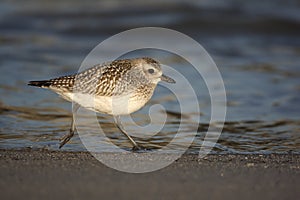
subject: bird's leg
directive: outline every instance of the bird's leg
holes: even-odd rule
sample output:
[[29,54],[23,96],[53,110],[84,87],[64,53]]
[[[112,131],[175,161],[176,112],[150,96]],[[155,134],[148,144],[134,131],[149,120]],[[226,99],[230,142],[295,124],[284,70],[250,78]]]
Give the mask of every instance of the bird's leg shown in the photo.
[[140,150],[140,148],[137,144],[130,136],[125,130],[120,119],[120,116],[114,116],[113,115],[114,119],[116,125],[119,129],[130,141],[133,145],[132,151],[133,149],[133,151],[137,150]]
[[80,107],[80,105],[76,103],[73,103],[72,110],[72,116],[71,127],[69,133],[65,134],[60,140],[60,143],[59,148],[63,147],[73,136],[75,131],[75,119],[76,113]]

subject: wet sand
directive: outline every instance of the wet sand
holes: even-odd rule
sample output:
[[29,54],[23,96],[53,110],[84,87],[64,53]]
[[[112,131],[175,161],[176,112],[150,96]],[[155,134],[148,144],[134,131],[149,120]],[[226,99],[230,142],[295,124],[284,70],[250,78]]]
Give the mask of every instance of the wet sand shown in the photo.
[[[159,171],[143,174],[130,174],[116,171],[105,166],[92,157],[89,153],[82,152],[57,152],[42,150],[0,150],[1,161],[0,180],[1,199],[98,199],[185,199],[189,198],[198,199],[296,199],[300,194],[300,155],[287,154],[283,155],[210,155],[199,161],[197,155],[185,155],[169,166]],[[117,156],[113,153],[106,153],[113,159]],[[138,156],[145,156],[141,152]],[[125,160],[127,155],[123,155]]]

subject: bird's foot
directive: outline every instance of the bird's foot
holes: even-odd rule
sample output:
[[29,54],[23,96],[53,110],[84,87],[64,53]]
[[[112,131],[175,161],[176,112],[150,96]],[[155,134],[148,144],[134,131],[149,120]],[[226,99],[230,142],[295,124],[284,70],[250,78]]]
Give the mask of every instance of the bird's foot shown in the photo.
[[137,146],[133,146],[132,149],[133,152],[141,150],[141,147],[136,145]]
[[74,131],[70,131],[69,133],[65,135],[60,139],[60,143],[59,148],[62,148],[74,135]]
[[136,145],[137,146],[133,146],[132,148],[132,152],[139,153],[145,152],[149,149],[147,149],[144,147]]

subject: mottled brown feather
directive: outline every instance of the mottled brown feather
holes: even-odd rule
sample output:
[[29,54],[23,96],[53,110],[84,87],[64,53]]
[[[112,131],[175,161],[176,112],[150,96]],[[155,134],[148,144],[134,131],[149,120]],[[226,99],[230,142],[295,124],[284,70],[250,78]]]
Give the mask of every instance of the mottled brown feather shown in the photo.
[[[136,68],[136,63],[128,59],[118,60],[109,63],[99,64],[93,67],[74,75],[64,76],[52,79],[45,81],[48,83],[43,86],[55,90],[59,90],[63,92],[76,92],[99,95],[102,96],[113,96],[132,92],[134,90],[141,90],[138,88],[144,88],[148,86],[152,87],[149,82],[148,82],[143,78],[138,79],[138,77],[143,75],[130,69]],[[150,64],[157,63],[156,61],[150,58],[144,58],[145,61]]]

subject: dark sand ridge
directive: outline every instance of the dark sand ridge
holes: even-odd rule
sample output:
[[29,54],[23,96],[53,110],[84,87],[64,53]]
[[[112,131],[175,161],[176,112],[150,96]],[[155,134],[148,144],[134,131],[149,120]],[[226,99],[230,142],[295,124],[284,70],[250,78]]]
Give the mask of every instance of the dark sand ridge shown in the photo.
[[[300,155],[285,154],[261,155],[209,155],[203,159],[198,160],[198,155],[185,155],[169,166],[159,171],[142,174],[129,174],[110,169],[92,157],[89,153],[55,152],[40,150],[0,150],[1,161],[0,180],[1,199],[86,199],[90,198],[97,199],[118,199],[122,198],[129,199],[185,199],[189,198],[198,199],[296,199],[300,194]],[[106,155],[114,160],[116,156],[113,152]],[[138,156],[145,156],[141,152]]]

